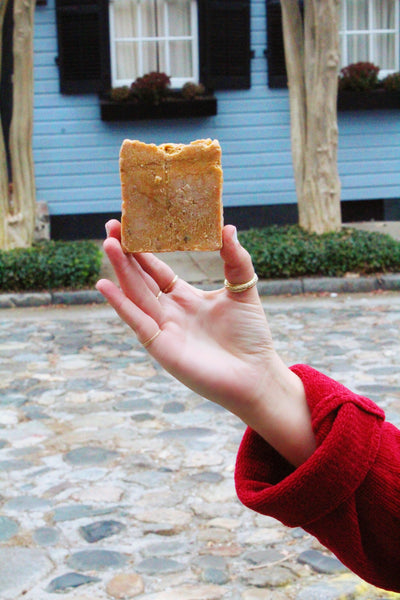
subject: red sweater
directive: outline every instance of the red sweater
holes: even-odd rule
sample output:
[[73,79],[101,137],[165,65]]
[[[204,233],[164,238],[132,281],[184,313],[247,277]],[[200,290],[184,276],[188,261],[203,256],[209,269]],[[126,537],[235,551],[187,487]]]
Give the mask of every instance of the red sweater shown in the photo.
[[370,400],[356,394],[324,375],[305,365],[297,365],[291,368],[303,381],[317,443],[317,449],[307,461],[296,469],[291,465],[254,431],[247,429],[239,449],[235,477],[238,498],[247,506],[260,513],[274,517],[289,527],[300,526],[313,535],[328,548],[348,567],[368,582],[385,589],[400,592],[400,431],[385,421],[383,411]]

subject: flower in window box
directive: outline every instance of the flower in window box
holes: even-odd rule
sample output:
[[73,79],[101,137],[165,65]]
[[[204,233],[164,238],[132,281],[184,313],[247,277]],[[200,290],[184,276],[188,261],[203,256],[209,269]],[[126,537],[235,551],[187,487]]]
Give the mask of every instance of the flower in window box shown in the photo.
[[385,91],[390,92],[400,92],[400,72],[396,72],[388,75],[382,80],[382,85]]
[[132,95],[130,87],[126,86],[119,86],[121,87],[116,87],[110,90],[110,99],[114,101],[115,102],[124,102],[129,100],[132,99]]
[[339,90],[366,91],[376,89],[379,85],[378,74],[380,69],[372,63],[366,62],[357,62],[349,65],[341,69],[339,80]]
[[183,85],[181,93],[183,98],[190,100],[192,100],[199,96],[203,96],[204,95],[206,90],[205,89],[204,85],[191,82],[188,82]]
[[131,89],[132,94],[138,98],[141,102],[152,104],[159,104],[160,102],[167,94],[168,89],[170,85],[170,77],[164,73],[160,72],[151,72],[141,77],[137,78],[132,84]]

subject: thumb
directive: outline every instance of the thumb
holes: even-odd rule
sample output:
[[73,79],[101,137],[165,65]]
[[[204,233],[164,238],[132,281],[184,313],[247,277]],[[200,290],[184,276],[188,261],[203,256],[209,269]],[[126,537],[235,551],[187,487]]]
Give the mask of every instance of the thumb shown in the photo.
[[255,273],[251,258],[248,252],[241,245],[237,238],[237,233],[236,228],[232,225],[226,225],[223,229],[223,245],[220,254],[224,264],[225,277],[230,284],[242,284],[248,282],[254,277]]

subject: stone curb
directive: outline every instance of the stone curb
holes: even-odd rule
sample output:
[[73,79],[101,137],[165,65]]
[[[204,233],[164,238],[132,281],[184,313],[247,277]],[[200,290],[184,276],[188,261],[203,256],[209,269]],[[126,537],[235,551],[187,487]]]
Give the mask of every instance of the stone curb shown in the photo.
[[[379,290],[386,291],[400,291],[400,273],[374,276],[356,277],[331,277],[278,280],[259,280],[257,287],[261,296],[296,295],[311,293],[365,293]],[[69,305],[102,304],[107,302],[97,290],[80,290],[76,291],[34,292],[0,294],[0,309],[11,308],[48,306],[49,305]],[[208,284],[204,283],[197,286],[203,289],[212,290],[221,288],[222,283],[213,282]]]

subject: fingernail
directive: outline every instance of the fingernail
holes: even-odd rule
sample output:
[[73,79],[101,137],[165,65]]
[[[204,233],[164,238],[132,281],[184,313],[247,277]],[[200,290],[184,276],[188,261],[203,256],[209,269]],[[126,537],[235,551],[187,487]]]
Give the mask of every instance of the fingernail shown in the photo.
[[108,223],[106,223],[105,226],[106,234],[108,238],[110,233],[109,228],[110,230]]
[[238,239],[237,230],[235,226],[233,236],[233,240],[235,243],[239,243]]

